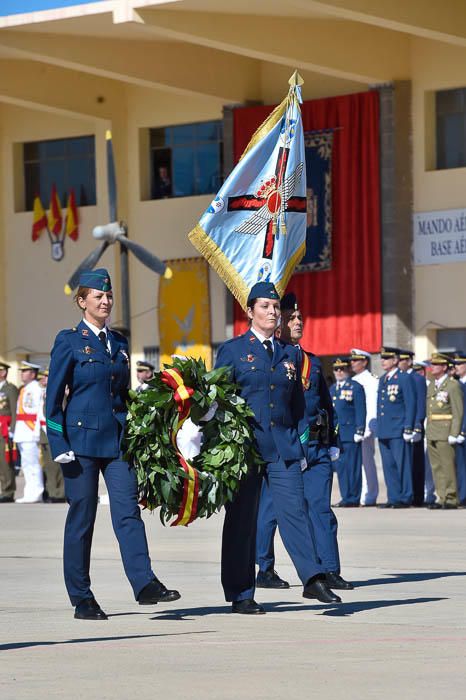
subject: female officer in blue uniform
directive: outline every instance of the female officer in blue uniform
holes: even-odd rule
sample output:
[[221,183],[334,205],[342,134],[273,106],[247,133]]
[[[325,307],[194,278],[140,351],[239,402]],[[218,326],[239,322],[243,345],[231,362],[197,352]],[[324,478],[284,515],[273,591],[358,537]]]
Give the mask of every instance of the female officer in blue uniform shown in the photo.
[[[247,303],[251,327],[248,332],[224,343],[219,349],[216,366],[230,366],[232,380],[238,384],[241,394],[255,414],[254,429],[258,450],[266,464],[264,469],[274,504],[281,537],[304,586],[303,597],[325,599],[329,591],[322,578],[323,570],[318,561],[307,517],[303,491],[302,466],[304,456],[298,433],[298,423],[304,412],[304,404],[298,352],[292,345],[286,345],[273,336],[280,314],[279,296],[273,284],[261,282],[252,286]],[[254,601],[256,524],[262,476],[256,465],[250,465],[250,471],[233,502],[226,506],[222,546],[222,581],[226,600],[232,602],[232,612],[244,614],[262,614],[265,610]]]
[[[77,619],[108,619],[91,592],[89,574],[91,545],[97,505],[99,472],[103,474],[108,490],[113,528],[119,543],[124,568],[139,604],[148,604],[176,600],[180,597],[178,591],[169,591],[156,577],[151,568],[144,526],[138,506],[136,477],[133,469],[122,459],[120,448],[126,417],[126,403],[130,376],[128,346],[125,337],[105,327],[113,305],[110,276],[105,269],[82,272],[75,301],[83,313],[83,318],[77,327],[59,332],[52,350],[46,401],[47,431],[53,458],[62,465],[69,509],[65,527],[64,546],[64,575],[68,593]],[[66,408],[62,408],[67,388]]]
[[339,440],[342,448],[338,459],[333,463],[337,473],[340,491],[342,499],[339,503],[338,507],[358,507],[360,503],[362,484],[362,444],[366,421],[366,406],[364,389],[360,384],[352,380],[349,375],[350,363],[348,359],[337,358],[333,363],[334,374],[336,381],[330,388],[330,393],[337,420]]

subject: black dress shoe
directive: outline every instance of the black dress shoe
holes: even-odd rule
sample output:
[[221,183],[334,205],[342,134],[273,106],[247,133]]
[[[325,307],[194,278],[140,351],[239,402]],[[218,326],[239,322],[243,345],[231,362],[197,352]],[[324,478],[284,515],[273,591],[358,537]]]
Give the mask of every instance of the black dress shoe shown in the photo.
[[14,497],[6,496],[0,496],[0,504],[5,503],[13,503],[14,501]]
[[250,615],[260,615],[265,614],[265,609],[260,605],[253,599],[247,599],[239,601],[232,603],[232,608],[231,612],[234,613]]
[[104,611],[100,607],[94,598],[89,598],[81,601],[75,608],[74,618],[78,619],[91,620],[107,620],[108,618]]
[[377,506],[375,507],[382,509],[390,509],[394,508],[394,504],[388,502],[386,503],[377,504]]
[[433,503],[429,503],[427,506],[428,509],[435,510],[442,509],[442,505],[439,503],[435,502]]
[[66,503],[66,499],[65,498],[53,497],[48,497],[43,501],[48,504]]
[[350,503],[342,501],[341,501],[333,506],[331,507],[344,508],[355,508],[359,507],[360,504],[358,503]]
[[272,569],[265,571],[259,571],[257,575],[256,581],[256,585],[258,588],[281,589],[289,589],[290,587],[288,582],[281,579],[277,573]]
[[175,590],[169,590],[157,579],[155,579],[145,586],[139,594],[137,600],[140,605],[152,605],[161,602],[170,602],[178,600],[181,597],[179,592]]
[[353,584],[343,579],[338,573],[334,572],[328,572],[325,574],[325,578],[327,585],[330,589],[347,590],[353,590],[354,588]]
[[332,592],[325,580],[322,580],[314,577],[306,584],[303,590],[303,597],[305,598],[316,599],[324,603],[341,603],[341,598]]
[[444,505],[443,503],[442,509],[456,509],[459,507],[455,504],[445,503]]
[[392,508],[397,509],[410,508],[411,506],[410,504],[402,503],[393,503],[392,506]]

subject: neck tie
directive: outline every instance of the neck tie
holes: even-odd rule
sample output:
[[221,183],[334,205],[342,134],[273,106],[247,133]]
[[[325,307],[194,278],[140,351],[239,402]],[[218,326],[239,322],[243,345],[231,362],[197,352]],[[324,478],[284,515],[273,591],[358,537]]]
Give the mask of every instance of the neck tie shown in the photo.
[[104,331],[100,331],[98,337],[104,348],[104,351],[108,354],[109,350],[108,352],[107,338],[106,334]]
[[272,344],[270,339],[267,339],[263,341],[263,344],[268,354],[270,359],[272,359],[273,355],[273,351]]

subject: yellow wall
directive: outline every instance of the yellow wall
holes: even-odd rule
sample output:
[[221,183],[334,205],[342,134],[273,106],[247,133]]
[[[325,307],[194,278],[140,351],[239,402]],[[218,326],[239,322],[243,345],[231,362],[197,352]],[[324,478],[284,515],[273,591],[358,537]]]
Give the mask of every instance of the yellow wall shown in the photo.
[[[466,52],[462,48],[421,39],[412,38],[413,123],[413,169],[414,199],[413,208],[415,212],[460,208],[466,206],[466,168],[434,171],[435,136],[433,103],[433,91],[466,86]],[[451,263],[440,265],[415,266],[415,321],[416,349],[420,357],[426,357],[433,348],[432,341],[436,341],[434,329],[443,327],[458,328],[466,327],[464,307],[464,294],[466,274],[466,263]]]

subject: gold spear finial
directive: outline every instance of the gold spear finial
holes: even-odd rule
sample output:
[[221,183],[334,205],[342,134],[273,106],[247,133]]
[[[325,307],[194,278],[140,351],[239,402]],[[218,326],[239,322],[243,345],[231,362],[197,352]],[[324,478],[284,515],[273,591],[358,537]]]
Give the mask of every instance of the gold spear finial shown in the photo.
[[296,69],[293,74],[290,78],[288,82],[291,87],[296,87],[300,86],[304,84],[304,81],[302,77],[298,72]]

